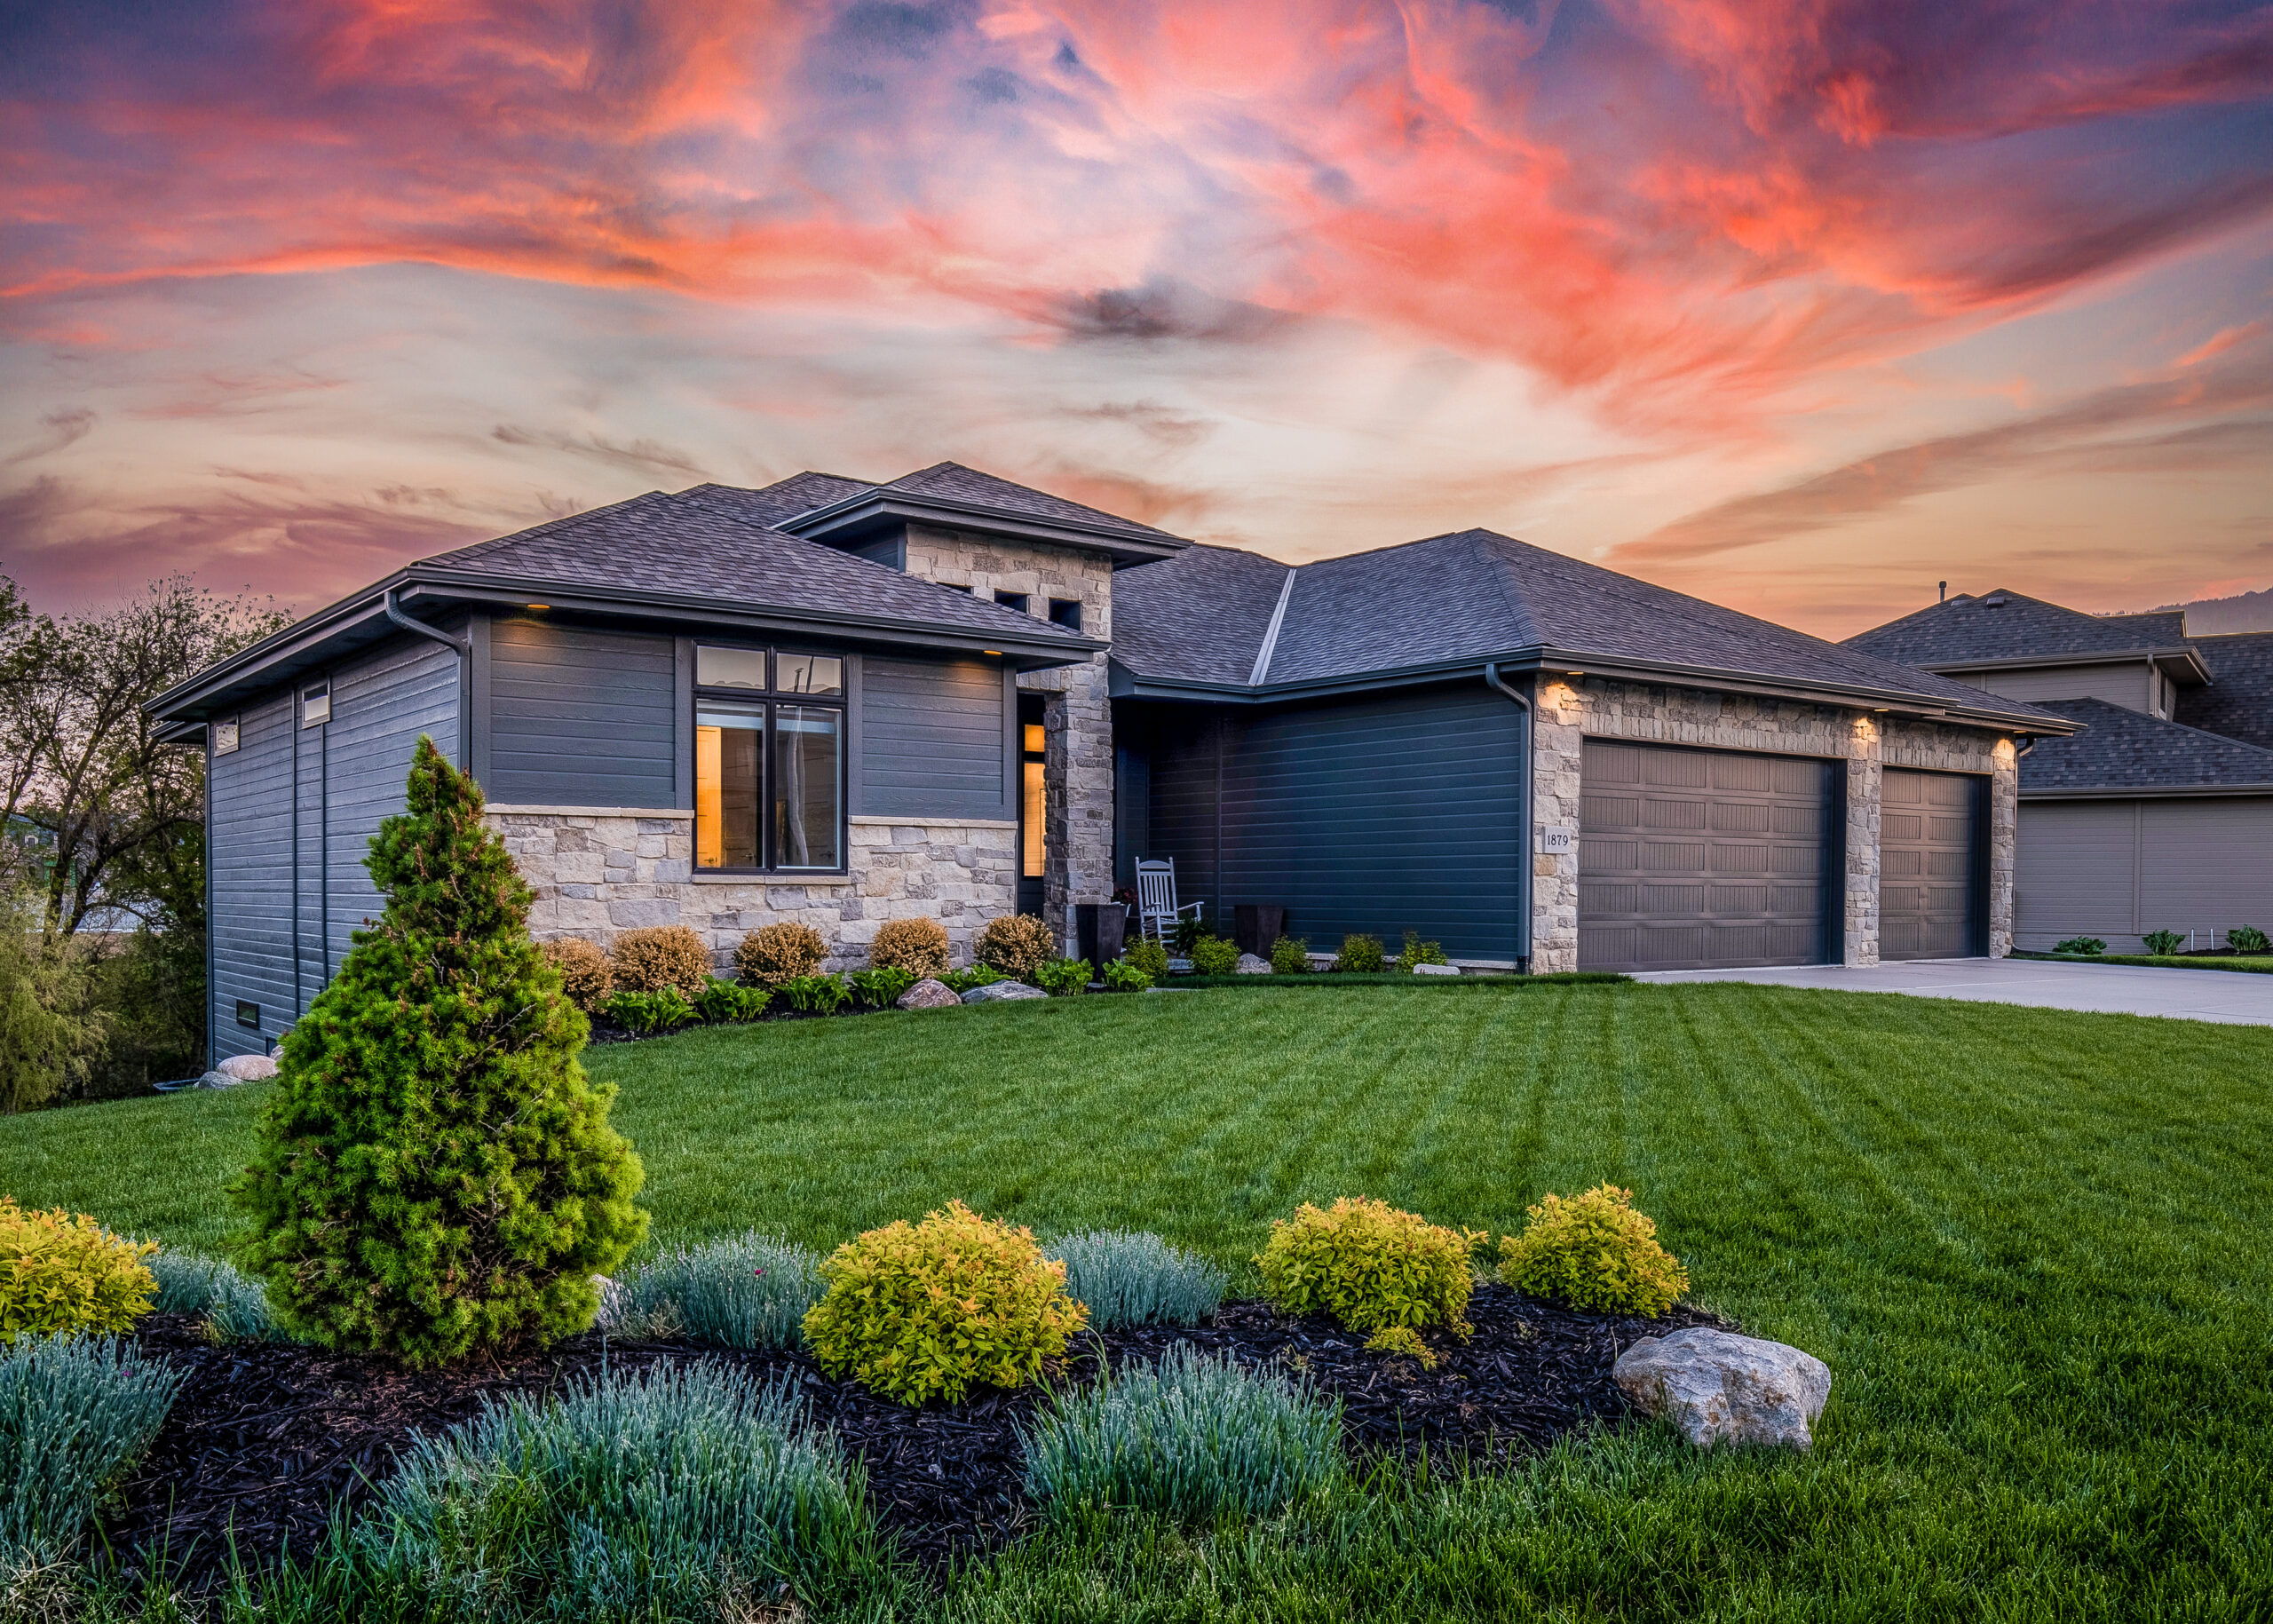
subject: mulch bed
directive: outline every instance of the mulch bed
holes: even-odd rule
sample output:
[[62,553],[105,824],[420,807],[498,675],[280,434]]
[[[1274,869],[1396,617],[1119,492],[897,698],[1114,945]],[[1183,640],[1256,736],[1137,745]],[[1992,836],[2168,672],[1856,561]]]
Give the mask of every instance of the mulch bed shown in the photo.
[[[226,1568],[230,1537],[249,1565],[284,1553],[305,1558],[320,1545],[335,1506],[359,1501],[415,1432],[443,1430],[509,1393],[540,1393],[600,1369],[602,1338],[581,1335],[544,1352],[438,1372],[410,1373],[387,1361],[290,1345],[214,1346],[183,1317],[153,1316],[142,1322],[141,1346],[189,1373],[166,1425],[104,1528],[108,1550],[130,1569],[161,1547],[193,1590],[217,1580]],[[1681,1308],[1657,1320],[1576,1313],[1491,1284],[1471,1300],[1472,1341],[1428,1335],[1443,1357],[1437,1370],[1364,1350],[1362,1337],[1320,1319],[1293,1319],[1260,1303],[1227,1303],[1212,1325],[1085,1335],[1052,1377],[1060,1383],[1093,1379],[1100,1350],[1115,1362],[1152,1359],[1179,1340],[1253,1366],[1301,1371],[1344,1406],[1345,1439],[1359,1460],[1387,1455],[1500,1465],[1547,1448],[1560,1433],[1623,1419],[1628,1408],[1609,1374],[1617,1355],[1641,1336],[1716,1319]],[[866,1460],[871,1501],[904,1551],[928,1567],[998,1548],[1031,1525],[1016,1429],[1033,1414],[1039,1394],[986,1391],[959,1406],[908,1409],[827,1376],[802,1352],[758,1352],[608,1339],[605,1353],[611,1370],[643,1369],[662,1360],[711,1357],[769,1378],[786,1371],[804,1388],[813,1415]]]

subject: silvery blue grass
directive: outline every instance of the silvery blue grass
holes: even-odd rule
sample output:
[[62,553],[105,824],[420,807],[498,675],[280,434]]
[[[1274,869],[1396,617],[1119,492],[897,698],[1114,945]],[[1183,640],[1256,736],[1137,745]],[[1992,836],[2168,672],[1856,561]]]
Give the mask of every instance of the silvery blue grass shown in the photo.
[[821,1293],[817,1256],[801,1247],[753,1232],[667,1251],[653,1261],[623,1270],[603,1295],[601,1327],[619,1335],[685,1339],[742,1349],[795,1346],[804,1316]]
[[0,1345],[0,1565],[12,1572],[62,1563],[73,1556],[99,1498],[145,1454],[170,1409],[183,1376],[160,1361],[146,1359],[124,1338],[27,1335]]
[[146,1261],[158,1285],[151,1307],[157,1312],[202,1315],[215,1338],[224,1342],[267,1340],[281,1336],[268,1303],[264,1285],[226,1262],[194,1254],[161,1251]]
[[1063,1237],[1050,1249],[1050,1255],[1066,1264],[1068,1293],[1090,1309],[1089,1326],[1101,1330],[1149,1324],[1194,1326],[1215,1314],[1228,1286],[1228,1276],[1206,1259],[1174,1248],[1156,1234],[1103,1230]]
[[1339,1405],[1322,1401],[1305,1382],[1250,1371],[1178,1343],[1154,1366],[1132,1365],[1091,1388],[1060,1396],[1043,1410],[1026,1444],[1027,1492],[1055,1512],[1087,1506],[1145,1509],[1200,1521],[1222,1514],[1260,1515],[1274,1512],[1329,1484],[1342,1472]]

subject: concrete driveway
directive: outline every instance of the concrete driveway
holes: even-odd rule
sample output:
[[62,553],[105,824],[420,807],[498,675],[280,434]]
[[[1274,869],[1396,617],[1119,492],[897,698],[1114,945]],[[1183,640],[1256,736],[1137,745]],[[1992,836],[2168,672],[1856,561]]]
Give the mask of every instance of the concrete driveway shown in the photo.
[[1797,986],[1890,993],[2099,1012],[2116,1012],[2237,1024],[2273,1025],[2273,975],[2020,960],[1976,958],[1897,963],[1865,968],[1824,965],[1802,967],[1643,972],[1634,978],[1652,983],[1733,980]]

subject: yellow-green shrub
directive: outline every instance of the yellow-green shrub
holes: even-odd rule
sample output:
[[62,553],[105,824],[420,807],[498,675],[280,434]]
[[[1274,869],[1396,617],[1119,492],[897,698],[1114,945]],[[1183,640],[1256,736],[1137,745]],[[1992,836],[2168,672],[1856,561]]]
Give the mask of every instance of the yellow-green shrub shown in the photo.
[[701,936],[689,926],[674,925],[629,930],[617,936],[611,955],[612,985],[614,991],[653,993],[670,986],[690,1000],[707,987],[712,970],[711,953]]
[[944,975],[949,966],[950,940],[946,928],[934,919],[917,917],[888,921],[880,927],[870,945],[870,965],[875,969],[906,969],[919,979]]
[[1169,957],[1164,946],[1154,939],[1142,939],[1125,949],[1122,962],[1150,977],[1156,983],[1166,979],[1169,973]]
[[1527,1225],[1522,1236],[1502,1238],[1500,1278],[1512,1287],[1586,1311],[1657,1316],[1675,1302],[1690,1283],[1682,1264],[1656,1240],[1654,1221],[1631,1207],[1631,1192],[1606,1184],[1568,1199],[1551,1193],[1527,1209]]
[[560,975],[566,997],[589,1017],[605,1004],[613,988],[613,973],[606,955],[595,943],[582,938],[566,937],[540,944],[544,955]]
[[1239,951],[1235,942],[1223,938],[1204,937],[1193,944],[1189,956],[1194,972],[1204,975],[1224,975],[1236,971]]
[[1011,1390],[1035,1379],[1043,1360],[1062,1354],[1071,1334],[1083,1327],[1088,1311],[1066,1294],[1065,1264],[1046,1258],[1028,1229],[988,1220],[955,1200],[915,1225],[901,1220],[848,1241],[820,1266],[827,1292],[804,1317],[804,1334],[816,1358],[832,1375],[851,1374],[880,1393],[913,1405],[936,1396],[957,1402],[980,1382]]
[[975,942],[974,954],[978,961],[1018,979],[1031,981],[1039,967],[1057,956],[1057,946],[1048,925],[1039,917],[1019,915],[997,917],[985,926]]
[[1325,1210],[1305,1202],[1291,1220],[1276,1223],[1262,1253],[1255,1256],[1269,1299],[1289,1313],[1329,1312],[1353,1331],[1441,1325],[1466,1333],[1465,1311],[1473,1287],[1472,1251],[1486,1232],[1441,1227],[1376,1200],[1341,1198]]
[[87,1215],[74,1216],[60,1208],[49,1211],[23,1211],[12,1198],[0,1196],[0,1340],[12,1341],[22,1334],[125,1333],[149,1307],[157,1282],[142,1260],[159,1250],[155,1242],[133,1242],[113,1234]]
[[735,962],[740,980],[748,986],[778,988],[787,982],[814,974],[826,955],[827,946],[816,929],[799,921],[782,921],[748,931],[735,952]]

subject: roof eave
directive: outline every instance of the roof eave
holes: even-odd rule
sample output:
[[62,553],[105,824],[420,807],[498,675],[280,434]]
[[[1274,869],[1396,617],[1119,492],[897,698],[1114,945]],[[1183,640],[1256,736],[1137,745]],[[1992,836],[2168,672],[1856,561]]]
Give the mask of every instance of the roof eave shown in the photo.
[[836,546],[886,524],[926,523],[1106,553],[1119,565],[1150,562],[1175,556],[1192,545],[1187,540],[1164,535],[1154,539],[1107,528],[1047,519],[973,503],[940,499],[879,488],[850,496],[780,523],[776,527],[811,541]]
[[2124,785],[2019,788],[2019,798],[2024,801],[2260,797],[2273,796],[2273,781],[2237,784],[2213,784],[2195,783],[2145,786]]
[[2195,683],[2208,684],[2213,678],[2198,652],[2189,646],[2054,654],[1984,660],[1901,661],[1939,675],[2023,669],[2055,666],[2137,664],[2143,661],[2153,663],[2175,676],[2183,671]]

